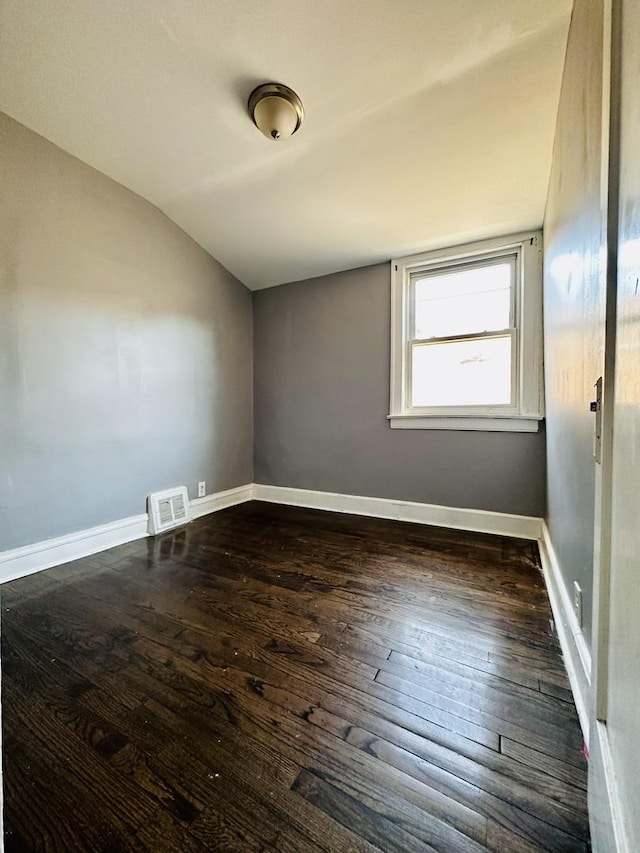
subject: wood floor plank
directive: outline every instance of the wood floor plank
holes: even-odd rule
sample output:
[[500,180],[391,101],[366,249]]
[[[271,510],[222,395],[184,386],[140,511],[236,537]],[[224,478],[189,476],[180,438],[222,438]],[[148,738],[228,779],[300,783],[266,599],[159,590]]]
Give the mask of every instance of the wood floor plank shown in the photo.
[[434,731],[416,732],[407,720],[392,721],[377,713],[372,713],[366,707],[346,702],[343,698],[327,694],[321,699],[318,708],[313,707],[306,718],[317,725],[319,718],[318,709],[344,721],[344,736],[348,737],[352,729],[361,727],[439,768],[481,789],[531,813],[543,815],[548,820],[548,811],[554,801],[581,815],[586,815],[586,803],[584,795],[586,776],[577,772],[567,781],[554,780],[546,771],[523,765],[509,757],[463,738],[438,738]]
[[[136,838],[143,845],[144,849],[153,853],[174,853],[179,850],[183,853],[203,853],[211,848],[206,846],[178,821],[166,812],[161,809],[154,813],[150,821],[139,828]],[[99,846],[93,849],[100,849]]]
[[376,681],[390,690],[396,697],[395,701],[403,707],[411,702],[420,701],[425,705],[434,707],[444,713],[487,729],[501,736],[505,736],[525,745],[530,744],[540,751],[550,756],[560,756],[565,762],[581,764],[580,754],[583,741],[581,732],[574,726],[569,727],[558,721],[557,725],[547,725],[534,716],[527,716],[516,722],[499,718],[465,703],[465,697],[449,698],[424,685],[381,671],[376,675]]
[[517,833],[494,821],[489,820],[488,824],[487,849],[493,853],[539,853],[541,848],[540,844],[529,840]]
[[575,722],[576,718],[575,706],[563,699],[512,683],[505,684],[503,680],[453,662],[447,666],[437,666],[433,662],[417,661],[411,656],[392,650],[387,662],[380,667],[399,674],[403,673],[419,681],[425,681],[430,684],[445,681],[448,686],[449,695],[454,695],[456,688],[480,693],[476,706],[493,712],[497,717],[508,713],[507,720],[513,715],[521,718],[529,713],[542,720],[547,720],[552,726],[560,717],[565,716]]
[[178,851],[214,850],[275,853],[415,851],[518,853],[586,853],[589,841],[586,800],[586,769],[580,730],[555,636],[535,545],[519,540],[252,502],[220,512],[162,536],[133,542],[2,586],[3,744],[5,767],[5,842],[7,850]]
[[[330,689],[338,692],[342,689],[330,675],[334,674],[339,680],[349,682],[349,690],[353,683],[362,691],[391,704],[399,705],[403,710],[422,717],[427,721],[450,729],[454,732],[478,741],[497,750],[499,745],[499,735],[494,731],[471,722],[432,704],[427,704],[412,697],[401,695],[385,686],[369,679],[375,674],[371,668],[365,672],[363,681],[357,681],[357,667],[350,666],[348,661],[342,661],[332,672],[325,666],[321,676],[317,667],[312,667],[305,673],[307,682],[315,684],[319,690]],[[306,662],[307,652],[301,654],[298,661],[291,660],[291,654],[280,655],[277,648],[264,649],[258,644],[251,649],[251,665],[257,676],[283,684],[282,679],[299,679],[299,663]],[[79,644],[81,648],[87,645],[113,645],[117,638],[102,635],[83,637],[78,633],[76,615],[72,613],[61,623],[68,626],[66,632],[72,643]],[[166,655],[182,648],[179,640],[167,644],[167,640],[157,636],[150,646],[146,646],[147,652],[155,648],[154,654],[164,661]],[[246,628],[238,630],[237,626],[233,626],[232,638],[237,645],[246,644],[247,635]],[[146,634],[142,631],[138,640],[128,634],[124,639],[127,643],[134,640],[136,649],[141,653],[145,648],[142,637]],[[34,620],[38,623],[40,632],[48,629],[40,613],[35,613]],[[58,620],[62,620],[65,605],[61,602],[57,606]],[[158,650],[158,643],[165,646],[165,653]],[[180,635],[184,635],[186,629],[182,627]],[[237,664],[237,660],[233,658],[228,661]],[[191,653],[187,651],[185,656],[190,657]],[[175,611],[176,605],[175,600],[172,605]],[[103,598],[100,606],[104,606]]]
[[528,767],[535,768],[545,774],[586,791],[587,787],[587,767],[586,760],[582,761],[579,767],[562,761],[540,752],[525,745],[506,738],[501,739],[501,752]]
[[[264,727],[277,722],[275,737],[283,740],[283,748],[295,749],[300,761],[306,761],[299,751],[309,755],[312,766],[321,767],[324,772],[333,773],[345,779],[344,783],[354,787],[362,798],[374,797],[378,781],[375,765],[367,755],[356,755],[356,750],[337,748],[333,738],[314,735],[310,737],[309,727],[301,722],[297,714],[290,714],[290,708],[295,699],[293,693],[283,699],[281,695],[276,698],[263,682],[253,679],[241,671],[230,668],[224,673],[219,667],[217,672],[209,669],[206,676],[222,690],[226,685],[235,699],[234,708],[237,713],[241,707],[246,715],[250,715],[255,725]],[[485,833],[484,821],[464,807],[434,791],[430,791],[407,775],[388,768],[384,784],[393,786],[398,798],[404,801],[400,808],[405,820],[413,820],[414,829],[420,822],[412,803],[418,804],[436,819],[431,821],[431,825],[447,835],[441,822],[446,820],[450,825],[466,835],[484,837]],[[199,669],[184,659],[173,659],[191,678],[199,679]],[[454,831],[453,835],[462,849],[463,841]],[[385,805],[393,812],[396,807],[393,802]],[[155,652],[147,643],[145,647],[151,655]],[[245,700],[238,702],[238,695]]]
[[318,773],[314,773],[304,770],[294,784],[294,790],[312,804],[344,825],[351,828],[362,836],[388,853],[431,853],[436,849],[422,842],[391,820],[327,782]]
[[118,851],[145,849],[128,825],[101,803],[99,797],[92,797],[90,789],[69,778],[64,786],[59,785],[60,765],[45,747],[27,756],[21,755],[18,746],[9,750],[5,749],[6,756],[3,762],[3,782],[9,796],[6,801],[4,849],[7,853],[44,850],[69,851],[84,853],[89,849],[107,849]]
[[62,749],[78,754],[82,759],[75,772],[84,784],[98,790],[113,814],[121,815],[124,823],[135,831],[159,805],[175,817],[186,822],[193,820],[199,813],[202,804],[191,801],[176,779],[164,780],[154,766],[154,762],[120,732],[112,729],[100,719],[81,709],[77,703],[69,703],[64,696],[55,701],[47,690],[46,700],[32,694],[28,701],[14,689],[8,679],[6,685],[8,703],[12,710],[19,711],[19,718],[8,713],[7,732],[17,738],[19,729],[26,729],[44,745],[55,743]]
[[[528,797],[523,803],[525,809],[515,807],[504,799],[496,797],[457,777],[435,770],[432,764],[408,751],[380,739],[361,729],[352,729],[346,741],[355,745],[378,758],[382,762],[406,773],[453,798],[488,818],[491,817],[502,824],[517,828],[521,834],[533,839],[548,838],[550,846],[567,848],[574,843],[576,849],[583,849],[583,843],[578,840],[588,833],[588,820],[586,816],[549,802],[542,808],[539,797]],[[541,813],[545,818],[534,817],[533,812]],[[513,800],[518,797],[518,791],[513,793]]]

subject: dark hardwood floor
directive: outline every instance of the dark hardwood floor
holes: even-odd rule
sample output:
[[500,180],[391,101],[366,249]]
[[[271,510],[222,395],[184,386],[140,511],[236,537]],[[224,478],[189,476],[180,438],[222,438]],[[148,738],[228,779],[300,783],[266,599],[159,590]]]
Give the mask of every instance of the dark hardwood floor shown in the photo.
[[356,851],[588,851],[585,759],[582,737],[557,644],[534,544],[516,540],[253,502],[220,512],[164,536],[136,542],[2,586],[2,695],[6,850],[79,851]]

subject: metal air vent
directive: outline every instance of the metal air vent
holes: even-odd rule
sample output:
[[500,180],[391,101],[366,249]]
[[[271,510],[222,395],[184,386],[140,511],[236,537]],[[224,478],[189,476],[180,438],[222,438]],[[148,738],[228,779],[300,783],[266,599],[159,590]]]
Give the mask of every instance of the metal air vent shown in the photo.
[[149,533],[153,535],[181,525],[190,520],[188,493],[186,487],[178,487],[149,495],[148,501],[149,513]]

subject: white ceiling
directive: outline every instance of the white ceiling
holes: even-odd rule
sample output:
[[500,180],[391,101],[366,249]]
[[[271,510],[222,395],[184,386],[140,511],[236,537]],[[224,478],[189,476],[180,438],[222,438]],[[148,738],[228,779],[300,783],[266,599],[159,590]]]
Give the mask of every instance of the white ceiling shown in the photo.
[[[571,0],[109,0],[1,0],[0,109],[158,206],[245,284],[255,289],[376,262],[427,248],[539,226],[543,215]],[[300,131],[289,140],[274,143],[260,134],[248,118],[245,102],[255,85],[272,80],[294,87],[304,102],[307,117]]]

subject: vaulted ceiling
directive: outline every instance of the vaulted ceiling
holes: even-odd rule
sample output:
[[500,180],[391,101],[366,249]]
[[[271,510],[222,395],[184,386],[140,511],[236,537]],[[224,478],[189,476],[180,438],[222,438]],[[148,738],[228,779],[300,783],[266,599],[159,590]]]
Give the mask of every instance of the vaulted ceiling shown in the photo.
[[[431,247],[538,226],[542,222],[571,0],[196,0],[56,0],[3,0],[0,12],[0,109],[159,207],[252,290],[379,261]],[[287,141],[271,142],[252,125],[245,103],[255,85],[271,80],[294,87],[304,102],[307,117],[300,131]]]

